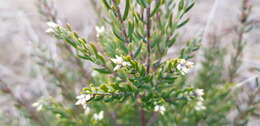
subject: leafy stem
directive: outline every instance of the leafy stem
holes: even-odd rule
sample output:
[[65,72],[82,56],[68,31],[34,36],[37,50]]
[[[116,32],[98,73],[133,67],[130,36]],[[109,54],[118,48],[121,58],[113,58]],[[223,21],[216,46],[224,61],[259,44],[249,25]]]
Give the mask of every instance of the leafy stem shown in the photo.
[[[120,22],[121,24],[121,30],[123,37],[124,35],[124,39],[126,43],[126,44],[130,43],[130,40],[127,34],[124,22],[122,15],[120,11],[120,9],[116,2],[116,0],[112,0],[113,4],[115,8],[116,16]],[[130,52],[131,57],[133,57],[133,54]]]

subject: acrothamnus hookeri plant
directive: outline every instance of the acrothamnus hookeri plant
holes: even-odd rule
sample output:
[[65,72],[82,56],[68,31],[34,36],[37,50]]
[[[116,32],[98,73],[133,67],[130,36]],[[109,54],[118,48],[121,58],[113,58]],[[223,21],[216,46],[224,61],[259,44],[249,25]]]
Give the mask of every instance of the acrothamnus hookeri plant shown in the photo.
[[[177,41],[178,34],[184,34],[177,31],[189,21],[186,15],[194,5],[194,0],[105,0],[101,0],[106,10],[107,17],[104,18],[103,25],[96,27],[97,36],[97,42],[90,42],[72,30],[71,25],[64,25],[52,22],[48,22],[49,29],[46,29],[48,33],[56,38],[65,42],[75,48],[78,57],[91,62],[96,65],[93,67],[94,73],[92,82],[88,83],[86,88],[83,88],[81,94],[74,99],[77,100],[76,105],[82,105],[86,112],[90,110],[92,104],[102,103],[106,103],[111,105],[116,104],[120,104],[120,108],[116,108],[115,115],[119,115],[125,111],[124,107],[138,108],[134,110],[128,109],[134,112],[130,118],[135,119],[137,115],[141,115],[139,119],[130,123],[122,122],[119,117],[115,122],[124,125],[134,125],[139,123],[143,126],[153,124],[152,115],[156,113],[164,114],[174,112],[177,106],[190,106],[197,111],[201,111],[207,108],[203,104],[203,100],[204,91],[201,89],[195,89],[192,87],[179,86],[174,85],[187,76],[194,64],[190,60],[193,56],[193,52],[198,49],[197,41],[190,41],[187,46],[180,50],[181,52],[179,56],[174,58],[167,58],[168,49],[172,47]],[[106,111],[105,109],[93,114],[93,119],[97,121],[102,120]],[[129,115],[124,116],[129,117]]]

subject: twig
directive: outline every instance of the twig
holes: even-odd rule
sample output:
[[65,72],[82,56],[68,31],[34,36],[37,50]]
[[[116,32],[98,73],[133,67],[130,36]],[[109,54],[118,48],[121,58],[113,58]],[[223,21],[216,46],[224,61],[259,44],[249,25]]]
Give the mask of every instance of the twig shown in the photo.
[[[58,15],[57,10],[53,9],[52,4],[50,4],[46,1],[42,0],[38,0],[39,4],[38,2],[39,11],[41,12],[42,16],[46,18],[47,21],[52,21],[56,23],[60,23],[58,21]],[[87,83],[91,78],[90,74],[87,74],[87,72],[85,70],[83,62],[78,58],[77,57],[73,57],[73,61],[77,66],[79,70],[83,77],[84,81],[84,83]],[[71,47],[66,43],[62,43],[61,45],[65,48],[65,50],[69,52],[70,54],[74,54],[74,53]]]
[[145,113],[144,109],[140,107],[140,116],[141,122],[141,126],[145,126],[146,125],[145,122],[146,118],[145,120]]
[[260,87],[257,87],[252,93],[248,95],[249,98],[247,102],[246,100],[246,102],[248,106],[246,110],[241,110],[238,104],[237,107],[239,114],[235,117],[234,122],[234,126],[241,126],[240,122],[242,121],[240,120],[245,120],[249,117],[247,116],[254,115],[254,111],[252,111],[252,107],[253,108],[258,105],[255,103],[257,103],[256,99],[257,97],[257,93],[258,95],[260,91]]
[[158,119],[159,115],[158,112],[154,112],[152,116],[148,122],[147,122],[146,126],[150,126],[154,124]]
[[249,0],[243,0],[242,4],[242,8],[240,18],[240,26],[237,27],[238,30],[237,33],[238,38],[234,45],[235,51],[234,57],[233,55],[231,58],[231,63],[229,69],[229,81],[232,82],[233,82],[236,76],[237,76],[237,72],[239,68],[241,65],[241,59],[244,49],[244,41],[243,43],[245,32],[246,34],[245,28],[249,25],[248,23],[248,19],[250,15],[251,11],[251,3],[250,5]]
[[150,35],[151,31],[151,14],[150,10],[151,6],[150,8],[151,5],[149,5],[146,10],[146,14],[147,18],[146,16],[147,23],[146,27],[147,33],[146,37],[147,39],[147,52],[148,50],[147,59],[147,73],[151,72],[150,71],[151,59],[151,44],[150,46],[151,39],[150,41],[151,33]]
[[124,21],[121,14],[120,9],[116,4],[116,1],[114,0],[112,0],[114,6],[116,10],[116,14],[118,15],[116,15],[121,24],[121,30],[127,44],[128,42],[129,44],[129,40],[126,30],[124,23]]
[[37,122],[40,126],[46,126],[46,124],[44,120],[41,118],[43,117],[39,117],[38,113],[37,115],[33,109],[32,111],[29,105],[23,102],[23,101],[16,97],[12,90],[8,87],[6,83],[0,79],[0,90],[4,93],[10,95],[14,100],[18,106],[25,108],[25,109],[28,113],[33,121]]
[[[125,45],[129,44],[130,42],[130,40],[127,34],[125,26],[124,21],[122,17],[122,15],[120,11],[120,9],[116,4],[116,0],[112,0],[113,4],[115,8],[116,13],[116,17],[117,17],[121,24],[121,30],[123,37],[124,35],[124,40],[126,41]],[[131,51],[129,52],[131,57],[133,57],[133,55]]]

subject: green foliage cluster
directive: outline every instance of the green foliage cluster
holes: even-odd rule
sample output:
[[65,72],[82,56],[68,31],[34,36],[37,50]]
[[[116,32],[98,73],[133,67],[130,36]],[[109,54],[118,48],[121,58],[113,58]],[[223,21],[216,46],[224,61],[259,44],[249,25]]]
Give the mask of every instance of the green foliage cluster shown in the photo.
[[[59,43],[60,52],[66,57],[59,63],[66,67],[70,65],[75,66],[75,68],[64,68],[67,70],[61,70],[60,66],[52,65],[56,62],[44,57],[39,56],[42,61],[39,65],[46,69],[50,75],[55,79],[49,82],[54,83],[61,89],[62,100],[53,97],[43,98],[32,104],[33,110],[27,105],[19,100],[15,99],[22,114],[27,117],[33,126],[120,126],[199,126],[201,125],[218,126],[230,124],[239,125],[235,121],[233,122],[227,119],[227,115],[233,110],[240,107],[236,103],[236,98],[233,94],[234,86],[233,80],[240,65],[240,62],[236,67],[232,67],[232,79],[228,79],[225,74],[225,63],[224,61],[227,50],[221,48],[216,45],[203,49],[203,59],[193,78],[187,74],[192,70],[194,63],[190,61],[198,53],[196,52],[200,47],[200,39],[193,39],[187,42],[184,47],[178,50],[179,52],[175,58],[168,58],[167,54],[169,49],[175,46],[179,41],[178,36],[185,34],[179,30],[189,22],[188,13],[195,4],[195,0],[104,0],[97,2],[92,1],[95,5],[100,4],[104,6],[96,12],[103,12],[99,16],[105,15],[96,28],[97,36],[97,42],[92,42],[82,37],[72,29],[71,25],[62,25],[57,18],[57,12],[49,10],[47,0],[38,0],[42,2],[39,6],[40,12],[45,16],[49,27],[46,32],[51,36],[65,43]],[[237,121],[245,120],[246,124],[249,116],[257,113],[255,112],[257,104],[254,99],[259,91],[259,88],[251,95],[255,97],[248,103],[251,108],[246,111],[239,110]],[[84,60],[93,63],[91,76],[84,70]],[[238,56],[232,62],[240,61],[240,56],[242,53],[242,42],[243,38],[240,39],[239,44]],[[4,88],[3,92],[12,93],[8,88]],[[80,92],[74,90],[85,85]],[[51,66],[45,64],[51,62]]]
[[[171,1],[163,0],[152,1],[140,0],[126,0],[125,2],[117,0],[104,0],[102,1],[106,8],[108,17],[105,18],[103,27],[97,27],[97,31],[98,43],[89,42],[74,32],[70,26],[63,27],[59,24],[49,23],[50,28],[46,31],[57,38],[66,42],[76,49],[78,57],[90,61],[98,66],[94,69],[98,74],[93,78],[102,76],[98,83],[94,81],[82,90],[82,95],[79,96],[79,104],[84,106],[94,104],[99,102],[112,103],[118,103],[126,102],[133,105],[137,105],[140,110],[136,113],[140,115],[140,124],[145,125],[147,121],[154,111],[158,111],[164,114],[165,106],[169,106],[165,112],[174,111],[173,107],[189,105],[191,110],[197,103],[196,101],[203,101],[202,94],[197,94],[195,89],[190,86],[180,85],[175,87],[175,83],[184,78],[194,64],[187,60],[193,57],[192,53],[199,48],[199,42],[195,40],[187,43],[187,47],[183,48],[179,57],[175,59],[170,59],[162,60],[166,55],[169,48],[173,46],[177,39],[178,35],[178,29],[185,25],[189,19],[185,17],[187,13],[194,5],[194,1],[190,0]],[[123,14],[118,6],[125,4]],[[205,109],[201,102],[200,105]]]

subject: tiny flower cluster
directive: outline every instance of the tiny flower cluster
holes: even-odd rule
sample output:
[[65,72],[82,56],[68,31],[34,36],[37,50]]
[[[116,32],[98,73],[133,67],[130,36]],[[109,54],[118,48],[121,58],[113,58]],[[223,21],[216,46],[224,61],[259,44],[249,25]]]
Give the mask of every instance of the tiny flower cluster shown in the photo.
[[99,113],[94,113],[93,117],[95,121],[96,120],[99,121],[103,119],[104,117],[104,111],[100,111]]
[[183,75],[184,75],[190,72],[191,68],[193,67],[194,63],[186,60],[184,59],[180,59],[179,58],[178,63],[176,67],[181,73]]
[[190,92],[190,91],[185,92],[178,95],[179,98],[185,97],[188,101],[195,100],[196,100],[195,106],[195,110],[198,111],[205,110],[206,108],[203,103],[204,101],[203,94],[204,96],[204,90],[202,89],[197,89],[195,90]]
[[116,58],[112,59],[114,58],[111,59],[113,63],[117,64],[116,65],[113,70],[116,71],[123,67],[130,66],[132,65],[128,62],[126,61],[124,61],[123,57],[121,57],[116,55]]
[[198,101],[196,102],[195,109],[195,110],[199,111],[207,109],[206,108],[203,103],[204,100],[202,96],[204,95],[204,90],[202,89],[196,89],[194,92],[195,95]]
[[154,107],[154,111],[157,112],[161,113],[163,115],[166,110],[167,109],[163,106],[161,105],[157,105]]
[[76,105],[82,105],[83,109],[84,108],[86,114],[89,110],[89,107],[87,105],[87,101],[89,101],[92,97],[92,95],[88,94],[82,94],[76,97],[77,101],[75,104]]
[[[82,94],[78,96],[75,98],[79,100],[74,104],[78,105],[82,105],[85,111],[84,113],[86,114],[86,115],[90,113],[90,109],[87,105],[87,101],[89,101],[92,97],[92,95],[88,94]],[[104,111],[100,111],[99,113],[94,113],[93,117],[95,121],[96,120],[99,121],[103,119],[104,117]]]
[[56,28],[57,28],[61,25],[59,25],[53,22],[47,22],[48,27],[50,27],[45,31],[50,34],[51,34],[55,32]]
[[36,108],[37,111],[41,111],[42,110],[44,105],[45,105],[47,101],[46,101],[42,99],[39,100],[31,105]]
[[99,38],[101,34],[105,32],[105,27],[103,26],[100,27],[96,26],[95,28],[97,33],[96,36],[98,38]]

